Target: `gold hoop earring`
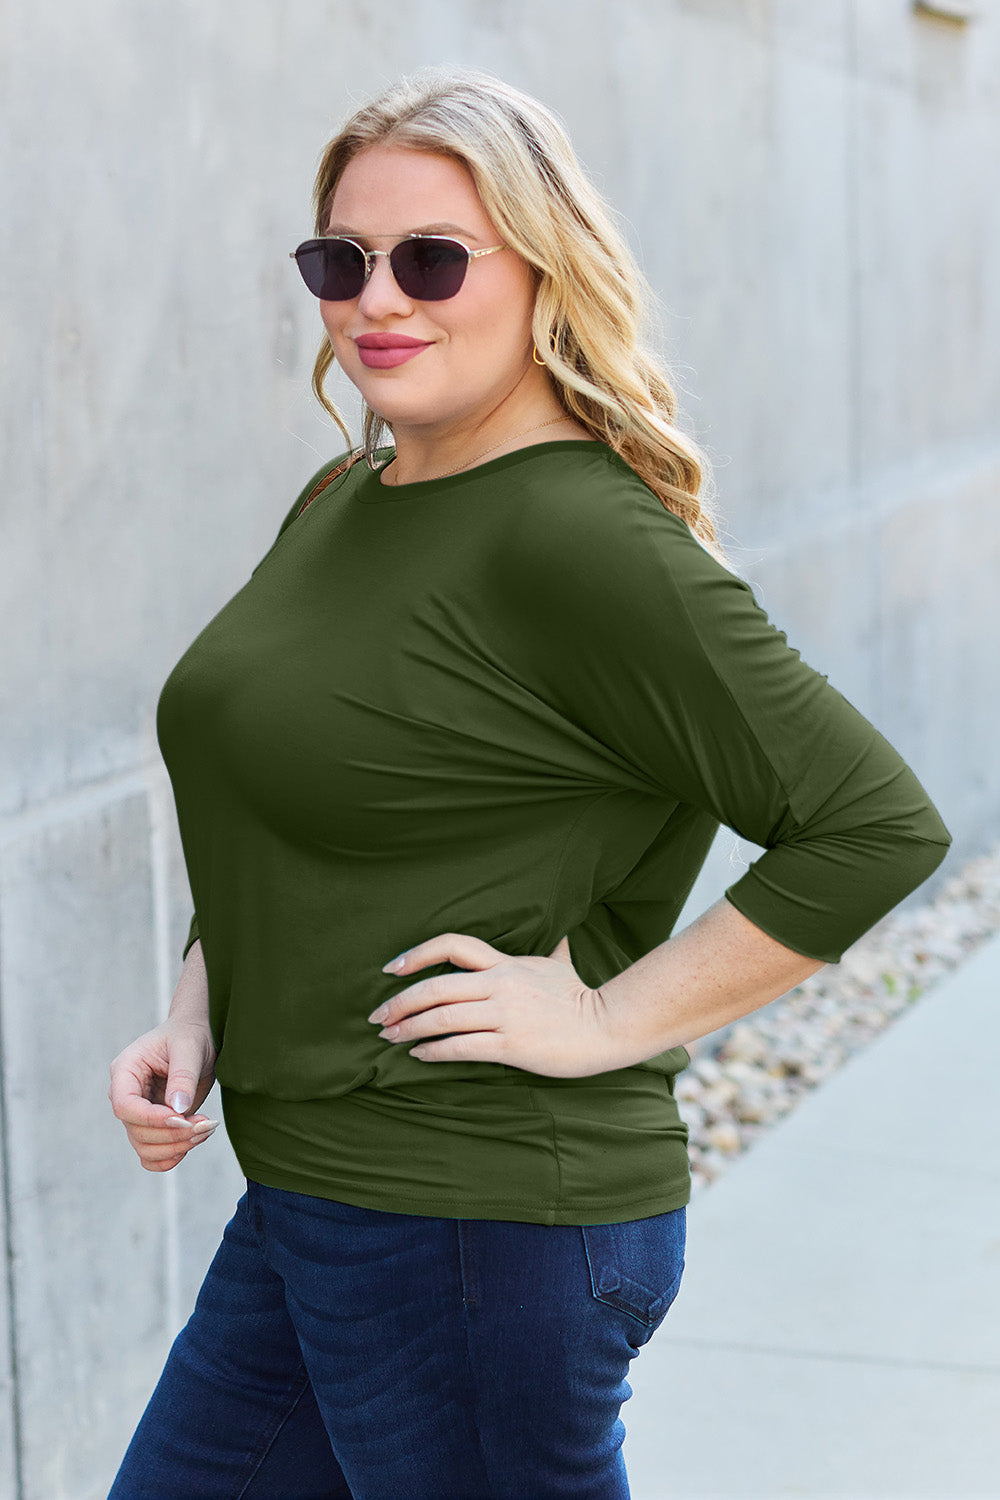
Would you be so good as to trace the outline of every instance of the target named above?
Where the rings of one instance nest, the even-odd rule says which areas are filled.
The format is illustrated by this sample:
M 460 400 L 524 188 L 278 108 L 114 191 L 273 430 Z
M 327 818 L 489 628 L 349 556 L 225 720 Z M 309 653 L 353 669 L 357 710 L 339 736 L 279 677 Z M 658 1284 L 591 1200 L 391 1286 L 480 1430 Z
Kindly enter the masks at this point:
M 545 361 L 539 358 L 537 348 L 533 343 L 533 361 L 540 366 L 545 367 Z

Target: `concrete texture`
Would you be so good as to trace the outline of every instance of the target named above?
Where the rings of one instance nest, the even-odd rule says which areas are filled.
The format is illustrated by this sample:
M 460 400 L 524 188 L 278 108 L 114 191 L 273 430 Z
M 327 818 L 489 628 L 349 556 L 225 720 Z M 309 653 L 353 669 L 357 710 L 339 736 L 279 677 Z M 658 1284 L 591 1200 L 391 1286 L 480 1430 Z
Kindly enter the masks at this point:
M 625 1450 L 634 1500 L 777 1500 L 788 1495 L 843 1500 L 993 1500 L 1000 1467 L 1000 1119 L 994 1064 L 1000 1045 L 1000 938 L 995 938 L 931 991 L 731 1165 L 689 1208 L 686 1265 L 680 1292 L 664 1323 L 633 1365 Z
M 129 1027 L 154 1024 L 152 954 L 147 938 L 151 918 L 149 878 L 143 852 L 147 837 L 145 797 L 139 794 L 45 826 L 6 848 L 0 888 L 4 915 L 4 1064 L 7 1113 L 8 1239 L 15 1296 L 12 1312 L 21 1462 L 39 1494 L 71 1494 L 83 1475 L 96 1472 L 122 1393 L 139 1390 L 163 1321 L 163 1249 L 157 1221 L 155 1185 L 129 1163 L 105 1094 L 108 1060 L 128 1038 Z M 59 1393 L 61 1442 L 52 1442 L 52 1401 Z
M 659 339 L 681 397 L 680 419 L 714 459 L 725 541 L 779 628 L 904 753 L 956 838 L 950 857 L 915 902 L 1000 834 L 994 644 L 999 632 L 1000 203 L 991 191 L 1000 143 L 1000 15 L 989 6 L 965 28 L 916 16 L 906 0 L 662 0 L 579 0 L 570 32 L 562 0 L 377 0 L 310 6 L 266 0 L 179 6 L 9 2 L 0 34 L 0 419 L 6 439 L 0 561 L 8 649 L 0 653 L 0 1228 L 0 1500 L 99 1500 L 228 1219 L 241 1181 L 221 1131 L 174 1174 L 144 1175 L 106 1104 L 107 1065 L 116 1052 L 167 1009 L 190 908 L 167 782 L 152 730 L 157 696 L 172 663 L 261 558 L 298 487 L 342 442 L 307 390 L 321 323 L 286 253 L 311 230 L 308 197 L 318 153 L 340 118 L 393 77 L 432 61 L 481 65 L 538 95 L 563 115 L 579 154 L 616 208 L 666 311 Z M 758 852 L 723 830 L 680 919 L 686 926 Z M 358 436 L 353 390 L 342 383 L 338 396 Z

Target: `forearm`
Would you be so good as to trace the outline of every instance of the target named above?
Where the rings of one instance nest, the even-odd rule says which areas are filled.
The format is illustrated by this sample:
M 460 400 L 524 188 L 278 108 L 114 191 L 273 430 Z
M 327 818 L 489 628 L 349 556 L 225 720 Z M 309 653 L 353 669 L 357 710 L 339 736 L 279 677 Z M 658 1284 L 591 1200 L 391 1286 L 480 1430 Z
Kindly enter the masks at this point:
M 658 946 L 599 988 L 615 1031 L 635 1043 L 646 1058 L 706 1035 L 780 997 L 824 966 L 823 962 L 795 952 L 765 933 L 722 897 L 686 929 Z
M 168 1014 L 170 1019 L 192 1021 L 209 1025 L 209 991 L 207 973 L 200 939 L 196 939 L 188 951 L 171 1003 Z

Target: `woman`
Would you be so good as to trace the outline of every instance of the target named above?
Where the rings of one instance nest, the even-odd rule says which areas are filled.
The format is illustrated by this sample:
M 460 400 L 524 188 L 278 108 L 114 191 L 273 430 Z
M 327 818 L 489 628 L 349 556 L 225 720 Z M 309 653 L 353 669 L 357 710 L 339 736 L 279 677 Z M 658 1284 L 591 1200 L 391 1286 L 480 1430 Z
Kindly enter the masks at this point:
M 196 910 L 169 1018 L 112 1062 L 111 1102 L 145 1168 L 170 1171 L 215 1128 L 194 1112 L 218 1077 L 228 1134 L 248 1184 L 127 1452 L 111 1496 L 221 1496 L 619 1500 L 629 1494 L 621 1448 L 628 1365 L 662 1321 L 680 1286 L 690 1182 L 686 1137 L 672 1091 L 689 1042 L 783 994 L 842 952 L 939 866 L 951 837 L 917 779 L 879 732 L 789 646 L 724 559 L 700 500 L 701 456 L 675 426 L 672 386 L 638 341 L 647 290 L 625 242 L 549 110 L 488 74 L 452 69 L 405 80 L 353 115 L 326 150 L 315 186 L 315 236 L 294 253 L 326 326 L 313 389 L 350 440 L 322 382 L 335 359 L 366 400 L 364 449 L 328 462 L 300 493 L 250 580 L 203 630 L 165 682 L 157 714 Z M 766 850 L 696 923 L 669 936 L 721 822 Z

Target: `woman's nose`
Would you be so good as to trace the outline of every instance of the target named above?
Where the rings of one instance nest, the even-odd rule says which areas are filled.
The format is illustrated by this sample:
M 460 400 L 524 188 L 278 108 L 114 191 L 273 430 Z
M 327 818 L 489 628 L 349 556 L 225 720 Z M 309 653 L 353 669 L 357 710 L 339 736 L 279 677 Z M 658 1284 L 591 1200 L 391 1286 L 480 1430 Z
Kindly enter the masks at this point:
M 405 295 L 395 279 L 387 255 L 376 255 L 371 273 L 361 292 L 359 306 L 366 316 L 373 320 L 383 316 L 389 311 L 404 309 L 408 312 L 412 309 L 412 301 Z

